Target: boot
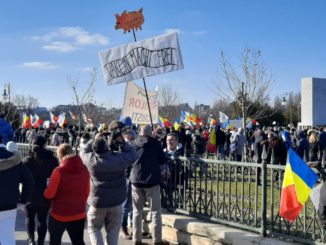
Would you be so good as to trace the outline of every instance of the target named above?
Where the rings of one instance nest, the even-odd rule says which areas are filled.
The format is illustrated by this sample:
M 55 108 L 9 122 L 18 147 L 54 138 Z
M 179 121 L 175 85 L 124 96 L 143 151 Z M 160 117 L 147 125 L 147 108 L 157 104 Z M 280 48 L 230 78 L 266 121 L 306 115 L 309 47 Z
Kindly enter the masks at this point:
M 37 245 L 44 245 L 44 240 L 38 240 L 37 243 Z
M 123 238 L 123 239 L 130 240 L 132 239 L 131 235 L 129 234 L 128 229 L 127 227 L 122 227 L 121 230 L 121 234 Z

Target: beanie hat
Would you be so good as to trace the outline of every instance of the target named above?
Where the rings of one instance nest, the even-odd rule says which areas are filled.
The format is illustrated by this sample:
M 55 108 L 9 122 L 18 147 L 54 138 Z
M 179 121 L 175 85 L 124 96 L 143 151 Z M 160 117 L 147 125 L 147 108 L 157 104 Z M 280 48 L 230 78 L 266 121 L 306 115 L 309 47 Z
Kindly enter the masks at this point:
M 33 139 L 33 140 L 32 144 L 34 145 L 38 145 L 40 147 L 44 147 L 46 143 L 46 140 L 44 136 L 39 135 L 37 136 Z
M 124 125 L 125 123 L 125 126 L 131 127 L 132 125 L 132 119 L 128 116 L 126 117 L 124 117 L 121 121 Z
M 100 137 L 96 139 L 95 140 L 92 145 L 93 151 L 98 154 L 102 154 L 109 151 L 109 150 L 108 146 L 106 142 L 103 138 Z
M 11 141 L 9 141 L 6 146 L 7 150 L 11 152 L 13 152 L 17 151 L 17 146 L 15 142 Z

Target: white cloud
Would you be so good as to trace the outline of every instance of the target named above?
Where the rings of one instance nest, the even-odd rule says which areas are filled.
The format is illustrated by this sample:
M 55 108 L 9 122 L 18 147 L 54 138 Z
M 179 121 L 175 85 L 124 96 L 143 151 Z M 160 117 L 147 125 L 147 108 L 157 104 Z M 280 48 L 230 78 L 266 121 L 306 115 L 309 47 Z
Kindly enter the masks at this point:
M 109 39 L 103 35 L 98 33 L 90 33 L 82 28 L 80 27 L 61 27 L 49 33 L 45 34 L 41 36 L 31 36 L 31 40 L 42 41 L 46 43 L 42 48 L 46 50 L 49 50 L 57 52 L 71 52 L 77 50 L 79 46 L 90 45 L 109 45 Z
M 26 62 L 20 65 L 19 67 L 28 68 L 32 69 L 45 70 L 55 69 L 58 67 L 49 62 L 34 61 L 32 62 Z
M 83 29 L 79 27 L 63 27 L 59 29 L 59 33 L 64 36 L 66 37 L 70 37 L 77 43 L 81 45 L 97 44 L 104 45 L 108 45 L 109 43 L 108 38 L 98 33 L 91 34 Z
M 76 50 L 78 48 L 67 42 L 58 41 L 56 42 L 52 42 L 41 47 L 43 48 L 41 49 L 48 50 L 63 53 L 71 52 Z

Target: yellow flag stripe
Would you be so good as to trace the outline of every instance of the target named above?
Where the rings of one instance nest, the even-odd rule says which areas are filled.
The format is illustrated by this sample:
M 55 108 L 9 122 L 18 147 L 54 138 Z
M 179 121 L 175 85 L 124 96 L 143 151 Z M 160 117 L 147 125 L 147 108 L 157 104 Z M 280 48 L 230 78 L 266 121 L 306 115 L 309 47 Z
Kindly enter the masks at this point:
M 290 164 L 287 164 L 286 166 L 284 178 L 282 187 L 283 189 L 291 185 L 294 185 L 298 202 L 303 205 L 307 200 L 309 197 L 311 190 L 309 186 L 295 173 L 292 170 Z

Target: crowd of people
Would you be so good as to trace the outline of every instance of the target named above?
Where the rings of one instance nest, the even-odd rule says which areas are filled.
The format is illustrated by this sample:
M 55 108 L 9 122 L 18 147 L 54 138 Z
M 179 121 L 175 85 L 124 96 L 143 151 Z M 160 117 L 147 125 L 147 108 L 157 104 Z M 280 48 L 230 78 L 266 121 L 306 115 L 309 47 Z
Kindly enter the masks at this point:
M 326 156 L 326 128 L 301 130 L 287 127 L 262 127 L 255 125 L 246 131 L 242 128 L 222 129 L 219 125 L 208 127 L 198 127 L 192 128 L 181 122 L 178 129 L 157 127 L 153 129 L 148 124 L 137 127 L 130 120 L 114 121 L 106 128 L 77 128 L 73 126 L 58 128 L 18 129 L 14 132 L 0 114 L 0 196 L 5 197 L 0 199 L 0 244 L 15 244 L 14 228 L 17 211 L 26 213 L 26 227 L 29 244 L 43 245 L 48 231 L 50 236 L 50 244 L 61 244 L 62 232 L 67 231 L 73 244 L 84 244 L 84 227 L 87 218 L 87 229 L 91 244 L 104 244 L 101 229 L 105 228 L 107 234 L 105 239 L 107 244 L 118 244 L 119 233 L 126 239 L 132 239 L 136 245 L 142 244 L 142 218 L 145 205 L 149 206 L 152 223 L 152 237 L 154 244 L 169 244 L 162 237 L 162 228 L 161 209 L 174 206 L 172 194 L 178 185 L 182 185 L 186 174 L 179 165 L 171 162 L 171 156 L 201 157 L 205 154 L 215 155 L 217 159 L 240 161 L 266 162 L 272 164 L 285 165 L 287 157 L 287 148 L 281 136 L 284 130 L 290 135 L 292 146 L 309 166 L 319 169 L 324 167 Z M 23 159 L 14 142 L 28 143 L 31 147 L 28 155 Z M 58 146 L 56 155 L 45 147 L 48 145 Z M 163 184 L 170 179 L 170 185 Z M 22 183 L 22 190 L 18 188 Z M 34 235 L 37 227 L 37 236 Z

